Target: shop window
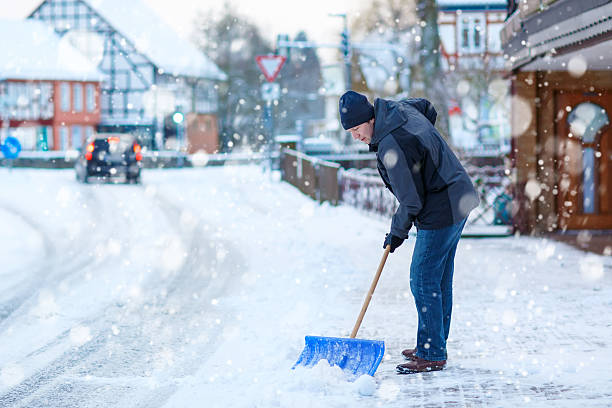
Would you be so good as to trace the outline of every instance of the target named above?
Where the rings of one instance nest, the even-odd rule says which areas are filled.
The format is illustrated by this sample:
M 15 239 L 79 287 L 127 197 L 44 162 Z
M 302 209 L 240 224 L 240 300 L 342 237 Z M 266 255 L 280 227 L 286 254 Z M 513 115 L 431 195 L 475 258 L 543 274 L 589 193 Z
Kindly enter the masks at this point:
M 46 126 L 45 129 L 46 139 L 48 150 L 53 150 L 55 146 L 54 147 L 53 127 L 51 126 Z
M 59 137 L 60 146 L 60 150 L 67 150 L 68 146 L 68 128 L 65 126 L 60 126 L 59 133 L 60 139 Z
M 610 124 L 609 119 L 606 111 L 600 106 L 590 102 L 586 102 L 578 105 L 570 112 L 567 119 L 570 130 L 570 137 L 575 138 L 581 142 L 582 146 L 582 156 L 583 214 L 596 214 L 598 206 L 597 199 L 597 195 L 599 181 L 598 179 L 597 152 L 599 147 L 598 138 L 601 133 L 602 128 Z
M 72 125 L 72 148 L 74 149 L 78 149 L 82 147 L 83 141 L 83 137 L 82 126 L 78 125 L 74 125 L 73 127 Z

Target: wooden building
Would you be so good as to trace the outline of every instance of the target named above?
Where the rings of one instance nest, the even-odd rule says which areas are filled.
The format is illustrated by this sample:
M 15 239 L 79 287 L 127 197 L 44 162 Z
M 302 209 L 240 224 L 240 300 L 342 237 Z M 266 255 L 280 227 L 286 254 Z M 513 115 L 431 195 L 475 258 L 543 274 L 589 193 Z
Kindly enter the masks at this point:
M 612 131 L 609 118 L 612 111 L 612 0 L 522 0 L 510 2 L 510 12 L 502 34 L 503 47 L 512 81 L 512 173 L 515 198 L 515 223 L 520 231 L 526 233 L 573 230 L 612 230 Z

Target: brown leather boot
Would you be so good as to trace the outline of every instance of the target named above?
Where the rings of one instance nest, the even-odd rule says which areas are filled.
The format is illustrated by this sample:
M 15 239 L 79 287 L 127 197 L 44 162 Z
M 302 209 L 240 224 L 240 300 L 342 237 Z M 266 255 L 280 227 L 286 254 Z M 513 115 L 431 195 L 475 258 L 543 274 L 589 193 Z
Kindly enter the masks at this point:
M 414 349 L 406 349 L 402 351 L 402 355 L 408 360 L 413 360 L 415 356 L 416 350 L 416 348 L 412 348 Z
M 442 370 L 446 364 L 446 360 L 438 361 L 434 361 L 426 360 L 416 356 L 414 356 L 412 360 L 404 364 L 401 364 L 396 367 L 398 374 L 407 374 L 425 372 Z

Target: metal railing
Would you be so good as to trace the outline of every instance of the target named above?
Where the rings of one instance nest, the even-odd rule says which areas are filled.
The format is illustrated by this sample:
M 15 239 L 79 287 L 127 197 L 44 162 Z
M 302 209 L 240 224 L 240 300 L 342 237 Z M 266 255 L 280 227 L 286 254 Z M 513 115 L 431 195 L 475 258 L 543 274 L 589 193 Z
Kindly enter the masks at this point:
M 391 217 L 399 205 L 394 195 L 386 188 L 377 171 L 371 168 L 357 169 L 341 169 L 339 164 L 314 158 L 286 148 L 281 154 L 281 163 L 282 179 L 292 184 L 305 194 L 321 202 L 328 201 L 334 204 L 341 202 L 359 209 L 386 217 Z M 494 230 L 501 235 L 508 235 L 512 229 L 512 199 L 509 191 L 510 179 L 503 163 L 498 160 L 499 164 L 489 165 L 475 165 L 465 161 L 464 166 L 475 186 L 480 198 L 480 205 L 471 212 L 467 225 L 474 231 L 486 226 L 487 234 L 491 234 L 491 226 L 501 226 L 508 227 Z
M 340 168 L 339 164 L 318 159 L 290 149 L 283 149 L 281 153 L 280 165 L 281 171 L 281 178 L 296 187 L 305 194 L 320 202 L 329 202 L 333 205 L 337 205 L 339 201 L 338 176 L 338 172 Z

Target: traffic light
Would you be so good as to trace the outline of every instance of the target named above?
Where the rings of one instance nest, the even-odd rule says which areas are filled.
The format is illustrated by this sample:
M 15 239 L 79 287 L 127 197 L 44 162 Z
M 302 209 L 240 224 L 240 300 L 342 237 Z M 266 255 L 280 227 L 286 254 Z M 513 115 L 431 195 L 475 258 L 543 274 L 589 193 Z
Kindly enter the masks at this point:
M 341 34 L 341 44 L 344 56 L 344 57 L 348 58 L 350 53 L 349 42 L 349 35 L 348 30 L 344 30 Z
M 172 119 L 176 124 L 180 124 L 182 123 L 184 119 L 184 115 L 182 112 L 178 111 L 177 111 L 172 115 Z

